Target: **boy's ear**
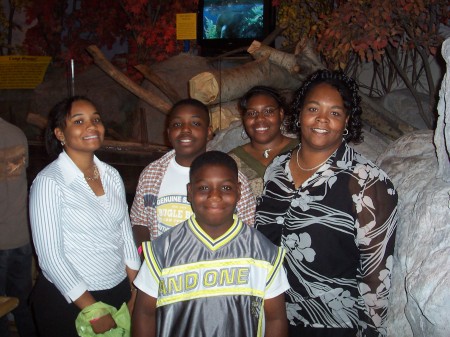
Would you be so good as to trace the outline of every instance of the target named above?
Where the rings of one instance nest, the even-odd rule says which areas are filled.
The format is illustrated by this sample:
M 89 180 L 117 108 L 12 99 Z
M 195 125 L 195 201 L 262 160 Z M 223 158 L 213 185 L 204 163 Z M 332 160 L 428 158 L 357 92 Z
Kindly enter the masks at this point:
M 191 186 L 191 185 L 189 182 L 187 185 L 187 199 L 190 203 L 191 201 L 191 189 L 192 191 Z
M 212 140 L 214 135 L 212 129 L 212 128 L 210 125 L 208 128 L 207 137 L 207 141 L 208 141 Z

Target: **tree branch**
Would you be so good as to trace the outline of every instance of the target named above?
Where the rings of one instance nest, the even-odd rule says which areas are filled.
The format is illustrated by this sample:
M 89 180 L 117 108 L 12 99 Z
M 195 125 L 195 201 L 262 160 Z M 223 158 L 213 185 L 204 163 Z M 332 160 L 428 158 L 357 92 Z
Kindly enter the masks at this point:
M 125 88 L 150 105 L 154 107 L 164 114 L 167 114 L 171 107 L 171 105 L 149 91 L 141 87 L 134 82 L 117 69 L 107 60 L 99 49 L 99 48 L 94 45 L 90 45 L 92 46 L 87 47 L 87 50 L 94 60 L 95 64 L 99 66 L 103 71 Z
M 420 115 L 429 129 L 433 128 L 432 127 L 432 124 L 429 119 L 428 116 L 424 110 L 418 94 L 417 91 L 412 84 L 407 75 L 405 71 L 400 67 L 398 65 L 392 52 L 391 52 L 389 47 L 388 47 L 384 50 L 386 50 L 386 54 L 391 61 L 400 76 L 403 80 L 405 84 L 412 94 L 418 106 L 419 112 Z
M 134 67 L 143 74 L 145 78 L 149 81 L 165 94 L 171 101 L 173 103 L 175 103 L 181 99 L 181 98 L 172 86 L 168 82 L 164 80 L 155 73 L 147 65 L 141 64 Z

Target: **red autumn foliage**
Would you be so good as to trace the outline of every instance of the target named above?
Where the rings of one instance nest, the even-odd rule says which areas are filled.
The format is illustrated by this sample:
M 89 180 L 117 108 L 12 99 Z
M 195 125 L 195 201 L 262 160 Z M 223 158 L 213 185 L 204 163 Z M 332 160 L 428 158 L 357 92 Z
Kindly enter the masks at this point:
M 86 64 L 93 62 L 84 49 L 89 45 L 94 44 L 106 51 L 114 49 L 117 54 L 113 61 L 125 71 L 133 73 L 133 66 L 142 63 L 151 63 L 163 60 L 180 52 L 183 46 L 182 41 L 176 41 L 176 29 L 175 25 L 177 13 L 195 12 L 197 8 L 197 1 L 170 0 L 172 1 L 155 0 L 33 0 L 26 9 L 28 23 L 36 22 L 35 26 L 28 30 L 24 43 L 30 54 L 35 55 L 51 55 L 55 63 L 67 63 L 69 59 L 74 59 L 80 64 Z
M 382 86 L 379 90 L 381 95 L 389 91 L 392 84 L 400 78 L 413 95 L 417 103 L 421 115 L 428 126 L 432 126 L 434 117 L 432 112 L 436 90 L 429 63 L 429 56 L 435 55 L 442 42 L 443 38 L 439 33 L 440 24 L 449 24 L 450 16 L 450 9 L 446 0 L 349 0 L 344 2 L 336 1 L 336 8 L 330 13 L 322 14 L 310 33 L 311 37 L 315 38 L 318 50 L 324 58 L 330 68 L 339 68 L 349 72 L 356 71 L 359 62 L 368 62 L 373 64 L 375 77 L 380 81 Z M 424 76 L 430 99 L 430 111 L 425 111 L 419 98 L 418 89 L 421 85 L 420 77 Z
M 340 4 L 331 14 L 322 16 L 310 34 L 317 37 L 319 51 L 324 55 L 332 68 L 345 67 L 350 60 L 352 51 L 358 54 L 362 61 L 375 61 L 379 63 L 387 48 L 399 48 L 406 51 L 419 48 L 423 50 L 429 55 L 434 55 L 442 40 L 438 32 L 440 23 L 446 23 L 449 19 L 449 8 L 446 0 L 376 0 L 372 1 L 362 0 L 349 0 Z

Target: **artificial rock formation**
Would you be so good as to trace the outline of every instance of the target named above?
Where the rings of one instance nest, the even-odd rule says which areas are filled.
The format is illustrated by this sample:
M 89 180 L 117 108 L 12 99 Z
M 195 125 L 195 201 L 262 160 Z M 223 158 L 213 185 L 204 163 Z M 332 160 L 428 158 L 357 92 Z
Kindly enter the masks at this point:
M 228 127 L 217 132 L 212 140 L 207 144 L 208 150 L 217 150 L 227 152 L 236 147 L 249 142 L 249 138 L 242 138 L 243 133 L 242 132 L 243 128 L 240 120 L 234 120 Z M 370 160 L 375 162 L 378 157 L 387 147 L 392 142 L 389 138 L 370 128 L 364 127 L 363 132 L 364 142 L 357 144 L 350 143 L 350 145 L 356 149 L 360 153 Z M 291 134 L 286 136 L 294 138 L 298 135 Z
M 404 136 L 393 142 L 379 158 L 378 163 L 390 176 L 399 193 L 399 209 L 400 219 L 397 230 L 395 260 L 392 276 L 390 307 L 388 326 L 388 335 L 394 337 L 450 337 L 450 202 L 449 198 L 450 186 L 450 165 L 449 161 L 450 145 L 450 38 L 443 43 L 442 53 L 448 67 L 442 83 L 438 107 L 439 119 L 434 135 L 431 131 L 417 131 Z
M 255 60 L 228 69 L 210 70 L 199 73 L 189 80 L 190 96 L 201 101 L 212 108 L 212 111 L 220 112 L 220 105 L 226 102 L 237 100 L 254 86 L 259 85 L 270 86 L 281 91 L 294 91 L 299 88 L 305 79 L 316 70 L 324 68 L 309 41 L 303 40 L 298 43 L 295 54 L 286 53 L 254 40 L 247 51 Z M 364 111 L 362 118 L 364 122 L 391 139 L 396 139 L 408 132 L 416 129 L 385 109 L 374 100 L 361 92 L 362 100 L 361 104 Z M 224 124 L 229 125 L 232 121 Z

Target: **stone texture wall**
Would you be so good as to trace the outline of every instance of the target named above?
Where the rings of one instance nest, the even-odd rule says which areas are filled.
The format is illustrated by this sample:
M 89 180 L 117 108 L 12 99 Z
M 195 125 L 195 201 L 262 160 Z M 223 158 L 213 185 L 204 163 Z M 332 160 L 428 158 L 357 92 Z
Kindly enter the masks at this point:
M 418 131 L 407 135 L 390 144 L 387 149 L 378 159 L 378 163 L 388 174 L 393 181 L 399 193 L 399 207 L 400 218 L 396 239 L 396 249 L 391 292 L 388 335 L 394 337 L 412 336 L 417 337 L 450 337 L 450 205 L 449 201 L 450 183 L 450 165 L 449 160 L 450 138 L 450 38 L 443 43 L 442 53 L 447 64 L 446 73 L 441 86 L 438 108 L 439 117 L 434 136 L 432 131 Z

